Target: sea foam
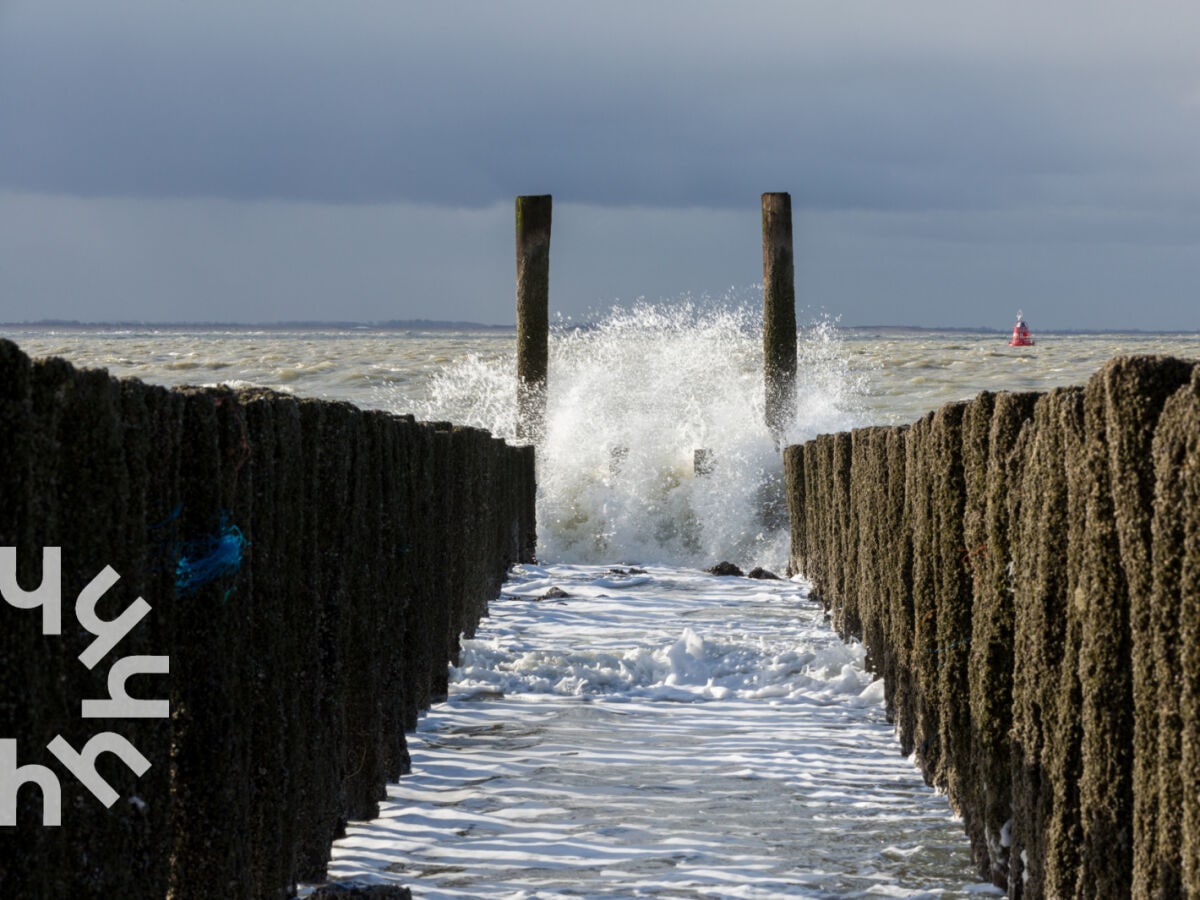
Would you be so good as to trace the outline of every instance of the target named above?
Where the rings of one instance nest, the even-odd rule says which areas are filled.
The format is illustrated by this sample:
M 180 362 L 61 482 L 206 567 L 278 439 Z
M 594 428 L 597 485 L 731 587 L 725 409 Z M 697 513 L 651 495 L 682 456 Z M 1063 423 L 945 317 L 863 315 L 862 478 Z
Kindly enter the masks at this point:
M 701 566 L 727 558 L 745 567 L 781 567 L 787 557 L 786 530 L 782 525 L 782 466 L 777 439 L 764 424 L 761 312 L 752 306 L 682 301 L 673 304 L 615 307 L 587 323 L 559 322 L 551 332 L 545 439 L 538 451 L 540 559 L 592 563 L 615 560 Z M 821 318 L 801 330 L 795 411 L 783 435 L 783 444 L 854 425 L 861 416 L 862 375 L 851 371 L 834 323 Z M 479 426 L 511 440 L 515 434 L 516 404 L 512 359 L 475 357 L 453 363 L 433 378 L 421 416 Z M 696 474 L 696 451 L 704 451 L 709 461 L 707 474 Z

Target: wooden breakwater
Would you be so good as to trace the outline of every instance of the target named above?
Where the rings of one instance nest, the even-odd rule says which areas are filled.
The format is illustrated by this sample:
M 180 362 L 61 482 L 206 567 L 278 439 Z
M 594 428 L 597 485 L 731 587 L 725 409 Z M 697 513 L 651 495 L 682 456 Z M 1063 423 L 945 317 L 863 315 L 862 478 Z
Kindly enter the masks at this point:
M 792 531 L 792 568 L 810 578 L 842 635 L 862 638 L 872 668 L 886 679 L 886 703 L 905 754 L 914 753 L 928 781 L 945 790 L 963 819 L 980 873 L 1017 897 L 1200 897 L 1200 364 L 1164 357 L 1113 359 L 1084 386 L 1035 394 L 985 393 L 968 402 L 948 404 L 909 426 L 867 428 L 819 438 L 784 451 Z
M 0 548 L 16 548 L 8 563 L 24 591 L 51 590 L 39 606 L 10 587 L 0 608 L 0 743 L 0 795 L 16 796 L 16 826 L 0 827 L 0 897 L 282 898 L 295 881 L 320 881 L 334 836 L 348 818 L 372 818 L 386 787 L 409 766 L 404 733 L 447 687 L 447 660 L 455 660 L 460 632 L 471 634 L 512 563 L 531 558 L 535 530 L 533 449 L 511 447 L 484 432 L 259 390 L 165 389 L 75 368 L 60 359 L 32 362 L 11 342 L 0 340 Z M 77 773 L 88 774 L 88 752 L 121 747 L 91 761 L 92 772 L 118 795 L 107 807 Z M 108 565 L 119 577 L 93 605 L 75 598 L 98 593 L 96 576 Z M 140 596 L 151 609 L 128 629 L 115 624 Z M 123 700 L 88 717 L 84 701 L 111 698 Z M 47 751 L 58 736 L 82 759 Z M 43 617 L 51 605 L 61 606 L 59 632 Z M 60 813 L 61 825 L 45 826 L 47 810 Z M 58 565 L 44 557 L 44 548 L 60 548 Z M 42 577 L 60 567 L 59 589 Z M 146 703 L 169 699 L 169 714 Z M 136 753 L 150 766 L 138 777 Z

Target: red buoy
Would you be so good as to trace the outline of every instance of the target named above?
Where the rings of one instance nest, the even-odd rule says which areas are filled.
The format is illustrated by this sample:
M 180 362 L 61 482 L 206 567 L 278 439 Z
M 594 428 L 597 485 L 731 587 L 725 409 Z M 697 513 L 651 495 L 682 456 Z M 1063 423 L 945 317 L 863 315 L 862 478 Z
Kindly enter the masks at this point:
M 1031 333 L 1023 318 L 1023 314 L 1019 311 L 1017 315 L 1017 320 L 1014 326 L 1009 346 L 1033 346 L 1035 343 Z

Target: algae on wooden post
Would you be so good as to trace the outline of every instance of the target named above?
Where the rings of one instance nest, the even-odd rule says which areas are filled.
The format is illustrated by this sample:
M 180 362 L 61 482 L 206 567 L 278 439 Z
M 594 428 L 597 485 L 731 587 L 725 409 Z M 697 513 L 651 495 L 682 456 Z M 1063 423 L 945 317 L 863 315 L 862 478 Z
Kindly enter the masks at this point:
M 1190 377 L 1190 366 L 1178 360 L 1147 357 L 1114 359 L 1092 378 L 1085 393 L 1088 434 L 1087 456 L 1092 483 L 1087 510 L 1084 569 L 1094 579 L 1086 587 L 1089 601 L 1080 659 L 1083 705 L 1083 769 L 1079 787 L 1083 841 L 1079 884 L 1109 895 L 1126 894 L 1132 887 L 1131 873 L 1138 867 L 1140 886 L 1147 866 L 1156 866 L 1156 793 L 1149 787 L 1156 779 L 1151 768 L 1139 765 L 1155 752 L 1159 711 L 1152 656 L 1153 646 L 1148 599 L 1152 584 L 1150 539 L 1154 485 L 1151 452 L 1153 433 L 1166 398 Z M 1135 779 L 1140 797 L 1135 804 Z M 1136 863 L 1133 844 L 1139 844 Z
M 1091 378 L 1085 392 L 1085 424 L 1088 439 L 1084 451 L 1089 481 L 1081 598 L 1086 603 L 1079 663 L 1082 697 L 1082 769 L 1080 781 L 1080 820 L 1082 836 L 1078 885 L 1093 885 L 1099 896 L 1125 896 L 1130 895 L 1133 835 L 1132 763 L 1133 705 L 1131 641 L 1128 575 L 1122 566 L 1108 444 L 1117 437 L 1109 431 L 1108 410 L 1112 371 L 1108 367 Z
M 887 430 L 885 441 L 886 473 L 885 524 L 891 536 L 885 546 L 886 560 L 884 566 L 888 611 L 885 634 L 889 644 L 885 673 L 891 682 L 884 691 L 889 716 L 895 722 L 902 752 L 907 756 L 914 751 L 914 717 L 912 672 L 908 650 L 912 643 L 913 626 L 912 575 L 913 543 L 907 517 L 906 496 L 906 447 L 910 429 L 907 425 Z
M 911 426 L 906 443 L 906 515 L 913 545 L 912 593 L 913 629 L 908 655 L 911 675 L 915 752 L 926 781 L 932 785 L 945 786 L 941 778 L 941 748 L 939 742 L 939 724 L 940 710 L 937 693 L 938 641 L 937 616 L 937 518 L 935 510 L 935 474 L 930 463 L 936 457 L 933 443 L 934 413 L 930 413 Z
M 805 493 L 804 466 L 804 445 L 793 445 L 784 449 L 783 457 L 790 529 L 790 546 L 788 571 L 790 575 L 805 574 L 805 560 L 807 552 L 807 507 Z
M 549 260 L 552 212 L 552 198 L 549 194 L 516 197 L 516 268 L 518 414 L 517 433 L 519 438 L 536 444 L 540 442 L 544 428 L 548 358 L 548 328 Z
M 963 464 L 962 422 L 966 403 L 943 405 L 935 414 L 931 446 L 936 457 L 928 462 L 934 469 L 934 506 L 936 567 L 935 588 L 936 616 L 936 681 L 932 686 L 936 692 L 938 709 L 938 743 L 941 750 L 938 783 L 945 785 L 953 805 L 961 810 L 965 792 L 964 782 L 970 767 L 970 725 L 968 663 L 971 637 L 972 593 L 969 552 L 963 536 L 966 491 Z
M 1009 564 L 1011 559 L 1009 505 L 1010 481 L 1019 481 L 1022 466 L 1012 459 L 1013 448 L 1025 422 L 1030 418 L 1038 395 L 1004 393 L 997 395 L 981 394 L 970 406 L 964 421 L 964 462 L 967 474 L 968 507 L 964 524 L 964 537 L 973 575 L 972 630 L 968 676 L 970 689 L 973 802 L 977 804 L 973 819 L 972 841 L 981 875 L 998 884 L 1007 884 L 1013 802 L 1009 745 L 1012 719 L 1013 609 Z
M 814 496 L 817 526 L 813 542 L 814 546 L 809 577 L 813 583 L 816 599 L 820 600 L 828 611 L 836 600 L 833 568 L 836 563 L 837 522 L 833 513 L 834 503 L 834 480 L 835 436 L 831 434 L 819 435 L 813 443 L 814 452 L 805 456 L 806 465 L 810 458 L 812 463 L 809 484 L 815 486 Z
M 1162 716 L 1173 707 L 1172 696 L 1160 696 L 1159 676 L 1173 677 L 1158 670 L 1159 653 L 1170 654 L 1171 647 L 1161 641 L 1174 627 L 1174 611 L 1162 611 L 1147 601 L 1152 591 L 1151 547 L 1155 478 L 1152 454 L 1153 438 L 1165 401 L 1191 378 L 1192 365 L 1181 360 L 1158 357 L 1115 359 L 1102 371 L 1106 389 L 1106 442 L 1121 566 L 1127 583 L 1134 726 L 1132 787 L 1133 797 L 1134 893 L 1149 896 L 1166 896 L 1178 893 L 1178 840 L 1165 845 L 1160 844 L 1157 756 L 1164 725 L 1170 722 Z M 1169 835 L 1172 798 L 1168 796 L 1163 823 Z
M 971 843 L 977 869 L 984 878 L 992 879 L 993 859 L 986 837 L 986 819 L 978 757 L 974 749 L 976 727 L 972 676 L 975 670 L 974 633 L 979 612 L 977 583 L 987 576 L 986 503 L 990 429 L 996 395 L 986 391 L 968 403 L 962 418 L 962 459 L 965 500 L 962 528 L 963 549 L 962 556 L 969 572 L 968 585 L 972 618 L 967 663 L 967 688 L 966 699 L 970 725 L 965 735 L 965 766 L 961 772 L 960 797 L 958 802 Z
M 793 405 L 797 362 L 792 218 L 790 194 L 786 193 L 763 193 L 762 199 L 763 259 L 763 326 L 766 423 L 779 441 L 790 420 Z
M 1069 518 L 1068 468 L 1075 458 L 1069 458 L 1060 426 L 1060 406 L 1071 404 L 1071 393 L 1055 392 L 1038 399 L 1032 421 L 1022 432 L 1009 470 L 1010 486 L 1008 501 L 1012 565 L 1010 577 L 1014 608 L 1012 744 L 1013 819 L 1009 885 L 1022 884 L 1029 896 L 1062 896 L 1054 886 L 1071 867 L 1048 862 L 1048 858 L 1059 859 L 1077 849 L 1051 837 L 1051 822 L 1058 821 L 1060 832 L 1068 834 L 1077 803 L 1057 790 L 1050 770 L 1054 759 L 1069 767 L 1068 750 L 1055 740 L 1062 732 L 1057 723 L 1077 695 L 1072 686 L 1074 651 L 1067 651 L 1069 611 L 1067 560 L 1072 523 Z M 1065 895 L 1073 894 L 1069 884 Z M 1075 780 L 1065 787 L 1074 789 Z
M 1048 394 L 1052 421 L 1064 461 L 1066 492 L 1064 517 L 1066 524 L 1066 608 L 1058 685 L 1057 708 L 1046 724 L 1045 770 L 1053 789 L 1046 831 L 1045 882 L 1048 890 L 1065 896 L 1075 886 L 1081 840 L 1079 789 L 1082 767 L 1081 711 L 1083 702 L 1079 666 L 1080 649 L 1083 642 L 1084 605 L 1079 602 L 1085 544 L 1084 538 L 1089 485 L 1085 453 L 1086 439 L 1083 388 L 1054 390 Z
M 831 510 L 834 539 L 829 546 L 832 552 L 828 573 L 830 582 L 828 599 L 832 609 L 834 626 L 844 638 L 861 637 L 856 584 L 857 574 L 854 559 L 857 548 L 851 529 L 851 457 L 852 443 L 849 433 L 834 434 L 832 446 L 833 453 L 830 485 L 833 489 Z
M 1175 887 L 1178 896 L 1200 896 L 1200 365 L 1195 365 L 1190 383 L 1175 393 L 1165 404 L 1154 439 L 1156 489 L 1152 529 L 1154 543 L 1152 605 L 1161 627 L 1159 665 L 1160 741 L 1156 756 L 1158 805 L 1158 888 Z
M 896 537 L 889 527 L 886 515 L 886 436 L 888 429 L 884 427 L 856 429 L 851 436 L 852 445 L 851 476 L 852 480 L 851 507 L 851 532 L 856 538 L 855 558 L 859 561 L 858 571 L 850 573 L 855 582 L 853 589 L 857 597 L 859 618 L 863 642 L 868 654 L 867 661 L 873 672 L 882 676 L 885 671 L 886 646 L 887 594 L 885 587 L 887 556 L 885 546 Z
M 894 721 L 901 748 L 905 755 L 912 753 L 912 717 L 902 714 L 902 702 L 910 674 L 907 663 L 907 654 L 912 642 L 912 536 L 908 530 L 905 515 L 905 445 L 908 435 L 908 425 L 888 429 L 883 438 L 884 476 L 882 488 L 884 494 L 880 527 L 889 538 L 881 544 L 884 595 L 887 599 L 887 612 L 883 634 L 888 646 L 883 673 L 888 682 L 883 688 L 889 721 Z

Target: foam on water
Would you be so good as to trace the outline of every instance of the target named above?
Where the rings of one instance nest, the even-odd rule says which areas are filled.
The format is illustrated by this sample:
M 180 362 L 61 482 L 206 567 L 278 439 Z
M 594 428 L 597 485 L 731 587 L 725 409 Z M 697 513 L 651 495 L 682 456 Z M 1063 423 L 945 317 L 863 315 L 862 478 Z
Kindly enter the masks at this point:
M 987 889 L 973 880 L 961 825 L 902 756 L 883 714 L 881 685 L 864 672 L 862 646 L 839 642 L 801 582 L 718 577 L 674 567 L 613 571 L 601 566 L 518 566 L 476 638 L 464 642 L 460 665 L 452 671 L 450 700 L 431 709 L 409 741 L 414 772 L 388 788 L 388 800 L 373 823 L 353 823 L 335 847 L 329 874 L 335 879 L 407 884 L 422 898 L 654 896 L 687 897 L 960 897 Z
M 545 440 L 539 449 L 539 557 L 544 560 L 662 562 L 696 566 L 729 559 L 745 567 L 782 565 L 788 555 L 781 513 L 764 517 L 764 510 L 782 503 L 782 464 L 775 438 L 764 425 L 761 311 L 755 307 L 681 301 L 673 304 L 614 307 L 604 316 L 583 326 L 561 322 L 551 334 Z M 818 433 L 852 427 L 861 416 L 862 373 L 853 374 L 835 327 L 822 319 L 801 330 L 796 408 L 783 443 L 803 441 Z M 511 439 L 517 430 L 512 360 L 471 356 L 435 375 L 419 416 L 475 425 Z M 695 475 L 695 451 L 706 450 L 710 464 L 708 475 Z
M 714 579 L 699 576 L 681 580 L 677 570 L 658 570 L 656 578 L 645 574 L 600 578 L 572 586 L 573 603 L 548 601 L 525 609 L 539 629 L 554 628 L 578 636 L 571 646 L 552 643 L 546 646 L 497 634 L 490 640 L 467 641 L 456 677 L 457 688 L 466 695 L 474 691 L 493 695 L 542 693 L 618 701 L 636 698 L 690 702 L 729 698 L 786 700 L 845 693 L 857 696 L 872 682 L 861 672 L 862 648 L 835 643 L 816 651 L 799 645 L 794 629 L 779 630 L 780 599 L 799 600 L 799 591 L 752 590 L 734 618 L 724 616 L 715 628 L 702 620 L 714 610 L 708 603 L 729 603 L 726 595 L 706 600 L 714 591 Z M 555 584 L 550 573 L 527 565 L 521 569 L 520 583 L 506 586 L 505 596 L 514 599 L 537 598 Z M 664 579 L 673 572 L 680 596 L 673 605 L 657 585 L 653 605 L 638 589 Z M 673 606 L 678 630 L 663 632 L 663 605 Z M 506 623 L 513 630 L 534 626 L 506 607 Z

